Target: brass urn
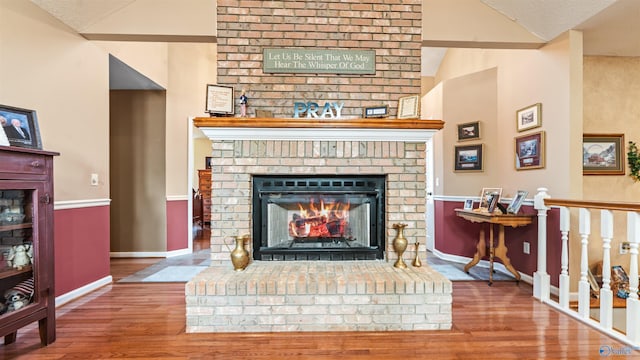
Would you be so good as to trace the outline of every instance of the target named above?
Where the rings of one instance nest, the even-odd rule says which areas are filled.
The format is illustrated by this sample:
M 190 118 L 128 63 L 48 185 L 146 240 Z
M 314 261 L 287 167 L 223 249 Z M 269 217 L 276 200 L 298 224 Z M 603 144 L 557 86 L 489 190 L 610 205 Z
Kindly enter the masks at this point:
M 393 245 L 394 249 L 398 256 L 397 260 L 393 266 L 397 268 L 408 268 L 403 259 L 403 254 L 408 246 L 408 242 L 404 235 L 404 230 L 407 224 L 397 223 L 392 225 L 397 231 L 397 235 L 393 241 Z
M 249 237 L 248 233 L 247 235 L 240 235 L 235 237 L 236 245 L 235 249 L 231 251 L 230 255 L 231 257 L 231 261 L 234 267 L 234 271 L 241 271 L 245 269 L 249 263 L 249 255 L 248 251 L 244 248 L 244 243 Z

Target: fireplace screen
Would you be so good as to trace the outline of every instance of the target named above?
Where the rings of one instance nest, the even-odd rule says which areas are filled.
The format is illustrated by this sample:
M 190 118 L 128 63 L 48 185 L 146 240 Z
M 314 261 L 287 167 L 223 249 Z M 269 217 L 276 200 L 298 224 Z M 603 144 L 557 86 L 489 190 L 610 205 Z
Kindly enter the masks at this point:
M 274 177 L 263 176 L 254 178 L 253 200 L 254 218 L 254 258 L 261 260 L 350 260 L 382 258 L 383 251 L 384 217 L 384 188 L 385 180 L 383 176 L 353 177 Z

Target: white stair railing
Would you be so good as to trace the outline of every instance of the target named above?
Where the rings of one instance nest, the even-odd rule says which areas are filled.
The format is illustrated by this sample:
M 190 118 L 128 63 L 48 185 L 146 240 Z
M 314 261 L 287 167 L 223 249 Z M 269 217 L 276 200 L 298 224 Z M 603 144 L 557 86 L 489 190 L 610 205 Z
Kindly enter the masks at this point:
M 620 203 L 551 199 L 545 188 L 540 188 L 534 199 L 534 206 L 538 213 L 538 267 L 533 277 L 534 297 L 581 321 L 599 329 L 605 333 L 636 348 L 640 348 L 640 300 L 638 296 L 638 248 L 640 241 L 640 203 Z M 629 278 L 629 295 L 626 301 L 626 325 L 624 329 L 615 329 L 613 306 L 616 289 L 611 289 L 611 243 L 614 236 L 614 211 L 626 212 L 627 232 L 627 242 L 629 242 L 629 260 L 628 264 Z M 561 239 L 561 259 L 557 300 L 551 298 L 550 278 L 547 272 L 547 231 L 558 231 Z M 599 316 L 592 317 L 591 304 L 591 292 L 589 268 L 589 242 L 602 248 L 602 285 L 599 291 Z M 578 233 L 580 240 L 580 259 L 569 259 L 571 209 L 577 209 L 579 216 Z M 573 276 L 578 279 L 577 312 L 570 306 L 570 285 L 571 281 L 570 263 L 580 262 L 580 273 Z M 552 206 L 560 209 L 560 222 L 559 229 L 547 229 L 547 213 Z M 591 216 L 594 211 L 599 211 L 601 220 L 599 239 L 591 230 Z

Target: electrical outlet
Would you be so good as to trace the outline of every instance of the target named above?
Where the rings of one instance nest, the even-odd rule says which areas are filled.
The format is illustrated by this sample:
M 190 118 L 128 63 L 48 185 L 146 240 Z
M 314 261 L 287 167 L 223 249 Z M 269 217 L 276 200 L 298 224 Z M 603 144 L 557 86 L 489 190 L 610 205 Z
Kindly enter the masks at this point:
M 530 243 L 528 242 L 523 242 L 523 253 L 526 254 L 530 254 Z
M 629 252 L 630 247 L 630 243 L 628 242 L 622 242 L 620 245 L 619 250 L 619 254 L 628 254 Z
M 99 184 L 99 177 L 97 173 L 92 173 L 91 176 L 90 184 L 93 186 L 98 186 Z

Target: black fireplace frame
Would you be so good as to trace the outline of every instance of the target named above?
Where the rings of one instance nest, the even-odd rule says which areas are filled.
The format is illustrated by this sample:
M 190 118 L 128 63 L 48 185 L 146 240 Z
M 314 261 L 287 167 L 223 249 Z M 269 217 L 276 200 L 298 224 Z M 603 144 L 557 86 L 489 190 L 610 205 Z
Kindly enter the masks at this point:
M 310 260 L 375 260 L 384 258 L 385 240 L 385 209 L 386 175 L 369 175 L 254 175 L 252 179 L 253 245 L 253 256 L 254 260 L 279 261 Z M 366 247 L 331 248 L 297 247 L 293 248 L 268 248 L 267 243 L 267 212 L 268 198 L 284 194 L 301 194 L 299 193 L 354 194 L 366 194 L 370 199 L 368 203 L 372 207 L 370 217 L 370 246 Z

